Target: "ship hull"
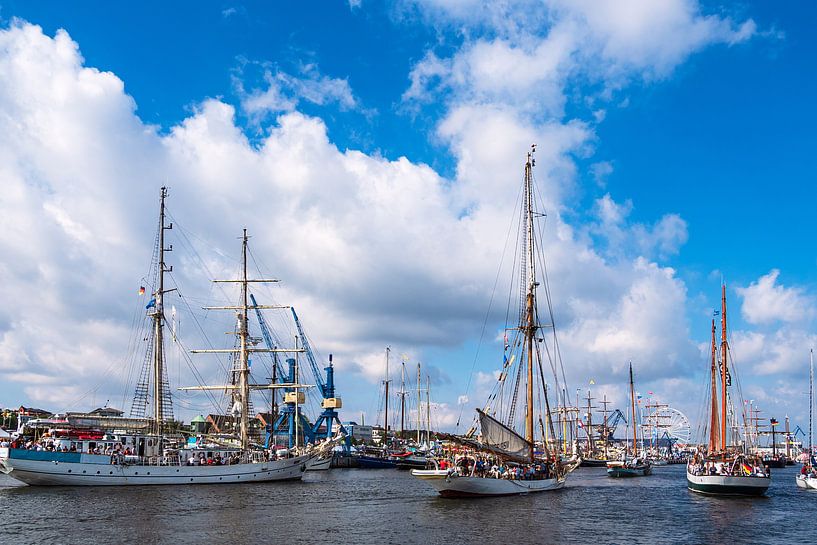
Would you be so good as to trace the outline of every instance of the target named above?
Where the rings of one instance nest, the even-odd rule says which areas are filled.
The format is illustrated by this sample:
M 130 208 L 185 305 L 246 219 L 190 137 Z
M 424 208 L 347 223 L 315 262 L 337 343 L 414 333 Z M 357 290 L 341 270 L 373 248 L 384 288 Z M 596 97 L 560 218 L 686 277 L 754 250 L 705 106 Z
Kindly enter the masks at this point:
M 606 467 L 607 463 L 607 460 L 598 459 L 590 458 L 582 458 L 579 467 Z
M 310 457 L 304 456 L 265 462 L 199 466 L 177 465 L 164 465 L 110 464 L 110 456 L 81 455 L 73 458 L 77 461 L 65 461 L 66 457 L 54 456 L 49 461 L 47 452 L 38 452 L 37 460 L 25 454 L 33 451 L 15 451 L 15 449 L 1 449 L 9 452 L 0 452 L 0 462 L 3 472 L 14 479 L 32 486 L 125 486 L 234 483 L 243 482 L 263 482 L 301 479 Z
M 771 482 L 771 477 L 745 476 L 705 475 L 695 475 L 687 472 L 688 489 L 697 493 L 710 495 L 733 496 L 760 496 L 765 494 Z
M 651 466 L 646 466 L 644 467 L 634 467 L 630 468 L 626 467 L 616 467 L 612 468 L 608 467 L 607 472 L 608 476 L 614 478 L 625 478 L 646 476 L 651 474 Z
M 565 478 L 557 479 L 525 480 L 500 479 L 485 477 L 458 476 L 457 474 L 450 474 L 445 470 L 412 470 L 412 475 L 427 483 L 437 490 L 441 497 L 484 497 L 517 495 L 556 490 L 563 488 L 565 483 Z
M 364 469 L 389 469 L 396 468 L 397 464 L 396 460 L 369 456 L 357 456 L 358 467 Z
M 307 462 L 306 471 L 325 471 L 330 469 L 332 461 L 332 457 L 330 456 L 325 458 L 317 457 L 313 458 Z
M 817 478 L 802 475 L 798 475 L 796 478 L 797 487 L 804 489 L 812 489 L 817 490 Z

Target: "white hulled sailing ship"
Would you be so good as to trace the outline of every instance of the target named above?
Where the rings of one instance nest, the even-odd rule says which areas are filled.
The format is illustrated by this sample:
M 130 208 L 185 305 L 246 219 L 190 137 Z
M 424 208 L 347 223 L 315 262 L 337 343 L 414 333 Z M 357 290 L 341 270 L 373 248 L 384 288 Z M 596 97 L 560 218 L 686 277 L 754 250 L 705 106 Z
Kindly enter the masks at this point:
M 737 432 L 740 428 L 734 407 L 745 412 L 745 405 L 737 388 L 732 386 L 735 365 L 730 366 L 729 349 L 727 338 L 727 321 L 726 288 L 723 284 L 722 289 L 720 362 L 718 360 L 715 319 L 712 320 L 711 354 L 708 414 L 708 442 L 705 449 L 701 449 L 687 464 L 687 483 L 690 490 L 698 493 L 716 495 L 741 495 L 754 496 L 763 495 L 770 485 L 771 477 L 768 468 L 764 467 L 760 456 L 750 454 L 750 447 L 745 436 L 742 441 Z M 728 435 L 730 428 L 732 432 L 731 444 Z M 744 413 L 743 422 L 747 421 Z
M 164 254 L 173 248 L 165 248 L 165 231 L 172 229 L 172 224 L 166 225 L 165 201 L 168 191 L 162 187 L 156 253 L 156 289 L 148 306 L 148 317 L 153 321 L 148 350 L 151 361 L 151 393 L 144 398 L 152 397 L 152 416 L 144 420 L 144 430 L 98 434 L 79 433 L 68 430 L 50 439 L 47 447 L 16 444 L 9 448 L 0 448 L 0 471 L 28 485 L 60 485 L 83 486 L 118 485 L 154 485 L 252 482 L 300 479 L 314 453 L 306 455 L 275 454 L 253 446 L 250 441 L 248 408 L 251 390 L 277 387 L 300 388 L 305 386 L 297 384 L 251 385 L 249 381 L 248 355 L 252 352 L 297 350 L 255 348 L 249 341 L 247 315 L 258 306 L 247 304 L 247 283 L 260 281 L 247 278 L 247 238 L 245 229 L 242 248 L 243 274 L 241 279 L 229 281 L 241 284 L 241 305 L 230 309 L 239 312 L 238 346 L 233 349 L 203 351 L 232 353 L 237 364 L 237 384 L 196 389 L 232 390 L 240 416 L 238 441 L 198 446 L 183 444 L 177 433 L 172 435 L 168 421 L 170 398 L 166 379 L 164 340 L 165 318 L 163 300 L 165 294 L 175 290 L 165 289 L 164 274 L 172 269 L 166 266 Z
M 563 461 L 557 451 L 558 438 L 554 432 L 545 379 L 545 364 L 548 360 L 557 385 L 557 367 L 561 367 L 552 316 L 548 286 L 544 285 L 549 324 L 541 324 L 536 292 L 540 285 L 536 271 L 545 266 L 539 245 L 541 237 L 534 219 L 545 216 L 534 209 L 535 199 L 532 169 L 534 165 L 533 145 L 525 163 L 519 240 L 521 245 L 518 268 L 518 321 L 506 330 L 503 363 L 497 384 L 483 409 L 477 409 L 480 432 L 475 438 L 476 426 L 464 437 L 448 436 L 465 447 L 464 453 L 451 460 L 453 467 L 411 471 L 412 475 L 426 482 L 446 497 L 495 496 L 532 493 L 563 488 L 568 474 L 579 465 L 578 458 Z M 546 343 L 543 332 L 546 328 L 553 331 L 553 344 Z

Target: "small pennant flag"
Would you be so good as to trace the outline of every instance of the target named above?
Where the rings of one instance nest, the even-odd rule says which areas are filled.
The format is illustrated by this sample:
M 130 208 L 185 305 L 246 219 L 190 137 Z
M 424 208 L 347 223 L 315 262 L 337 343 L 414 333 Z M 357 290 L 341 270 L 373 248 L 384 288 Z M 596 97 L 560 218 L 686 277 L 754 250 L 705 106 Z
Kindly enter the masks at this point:
M 145 293 L 145 287 L 141 286 L 138 291 L 139 295 L 144 295 Z
M 582 429 L 584 428 L 584 425 L 581 419 L 580 418 L 577 422 L 578 427 Z
M 156 300 L 154 296 L 148 303 L 145 308 L 148 309 L 155 307 L 156 303 Z
M 648 391 L 648 395 L 653 395 L 653 391 Z

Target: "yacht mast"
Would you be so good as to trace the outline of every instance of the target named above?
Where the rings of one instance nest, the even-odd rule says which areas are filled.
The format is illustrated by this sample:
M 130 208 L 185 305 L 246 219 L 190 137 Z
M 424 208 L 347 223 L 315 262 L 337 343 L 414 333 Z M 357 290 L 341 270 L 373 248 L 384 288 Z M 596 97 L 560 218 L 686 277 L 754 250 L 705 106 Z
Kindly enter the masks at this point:
M 428 374 L 426 384 L 427 385 L 426 392 L 426 411 L 427 433 L 427 442 L 430 446 L 431 442 L 430 440 L 431 428 L 431 422 L 430 397 L 430 378 Z
M 711 351 L 711 401 L 710 430 L 708 448 L 709 455 L 716 452 L 720 446 L 719 429 L 717 385 L 717 375 L 718 371 L 717 366 L 716 329 L 715 321 L 713 317 L 712 324 Z
M 422 363 L 418 362 L 417 367 L 417 441 L 418 445 L 421 444 L 421 439 L 422 417 L 421 408 L 422 404 L 421 395 L 421 364 Z
M 538 284 L 535 278 L 534 243 L 533 212 L 532 181 L 532 171 L 533 161 L 532 156 L 535 151 L 535 146 L 532 146 L 532 150 L 528 152 L 525 167 L 525 185 L 524 189 L 525 207 L 525 224 L 527 243 L 527 281 L 528 287 L 526 299 L 524 334 L 527 354 L 527 372 L 525 438 L 529 444 L 531 461 L 533 459 L 534 449 L 534 429 L 533 362 L 534 340 L 536 330 L 535 317 L 535 289 Z
M 633 375 L 632 366 L 631 361 L 629 365 L 630 386 L 632 417 L 633 441 L 633 457 L 636 458 L 637 456 L 637 430 L 636 411 L 635 407 L 636 403 L 635 397 Z
M 727 444 L 727 377 L 728 353 L 726 322 L 726 289 L 725 284 L 722 287 L 721 331 L 721 391 L 722 395 L 721 402 L 721 411 L 722 415 L 721 428 L 721 450 L 725 452 Z
M 386 347 L 386 359 L 385 382 L 384 380 L 385 388 L 385 399 L 384 422 L 384 438 L 383 442 L 384 448 L 388 443 L 388 416 L 389 394 L 389 361 L 390 347 Z
M 814 374 L 813 365 L 813 349 L 810 349 L 810 365 L 809 398 L 809 457 L 811 457 L 813 453 L 812 435 L 813 433 L 813 420 L 812 416 L 813 412 L 813 378 Z
M 154 294 L 154 306 L 153 310 L 154 330 L 153 364 L 153 419 L 154 433 L 159 436 L 163 432 L 164 402 L 165 395 L 163 382 L 164 372 L 164 356 L 163 333 L 164 321 L 163 312 L 164 272 L 172 272 L 172 267 L 166 268 L 164 258 L 164 251 L 172 251 L 172 246 L 164 248 L 164 236 L 165 230 L 172 229 L 172 224 L 165 226 L 165 201 L 167 194 L 167 188 L 162 186 L 160 201 L 160 221 L 158 255 L 158 283 L 157 290 Z
M 401 419 L 400 438 L 404 440 L 405 430 L 405 398 L 406 394 L 405 387 L 405 361 L 403 359 L 401 369 L 401 389 L 399 394 L 401 399 Z

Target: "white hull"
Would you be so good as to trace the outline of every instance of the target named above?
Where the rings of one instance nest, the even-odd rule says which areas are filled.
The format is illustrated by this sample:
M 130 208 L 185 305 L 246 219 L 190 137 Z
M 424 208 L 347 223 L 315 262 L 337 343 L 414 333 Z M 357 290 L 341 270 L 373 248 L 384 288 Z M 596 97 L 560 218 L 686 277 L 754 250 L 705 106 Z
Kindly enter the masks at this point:
M 100 463 L 91 461 L 74 463 L 0 457 L 2 471 L 18 481 L 35 486 L 130 486 L 153 485 L 206 484 L 249 482 L 257 482 L 301 479 L 310 456 L 298 457 L 265 462 L 199 466 L 177 465 L 119 465 Z M 92 458 L 110 458 L 96 456 Z
M 447 470 L 412 470 L 412 475 L 428 483 L 438 491 L 443 497 L 465 497 L 498 496 L 524 494 L 554 490 L 564 488 L 565 478 L 557 479 L 523 480 L 500 479 L 484 477 L 459 476 L 455 474 L 449 475 Z
M 768 488 L 771 482 L 771 477 L 747 476 L 703 475 L 695 475 L 687 471 L 688 488 L 692 491 L 703 494 L 722 495 L 747 495 L 751 496 L 764 494 Z
M 316 457 L 312 458 L 306 465 L 306 471 L 322 471 L 329 470 L 331 467 L 332 457 L 330 456 L 326 458 Z
M 804 476 L 805 475 L 798 475 L 796 478 L 796 483 L 799 488 L 808 489 L 813 489 L 817 490 L 817 478 Z

